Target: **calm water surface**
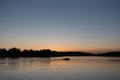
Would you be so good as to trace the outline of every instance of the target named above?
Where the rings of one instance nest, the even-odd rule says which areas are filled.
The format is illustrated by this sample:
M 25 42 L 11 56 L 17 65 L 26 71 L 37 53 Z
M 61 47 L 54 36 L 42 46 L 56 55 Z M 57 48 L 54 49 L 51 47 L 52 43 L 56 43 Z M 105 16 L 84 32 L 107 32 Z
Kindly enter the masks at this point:
M 69 61 L 61 60 L 65 57 L 56 57 L 52 58 L 0 58 L 0 80 L 120 80 L 120 57 L 114 58 L 116 57 L 68 57 L 72 60 Z

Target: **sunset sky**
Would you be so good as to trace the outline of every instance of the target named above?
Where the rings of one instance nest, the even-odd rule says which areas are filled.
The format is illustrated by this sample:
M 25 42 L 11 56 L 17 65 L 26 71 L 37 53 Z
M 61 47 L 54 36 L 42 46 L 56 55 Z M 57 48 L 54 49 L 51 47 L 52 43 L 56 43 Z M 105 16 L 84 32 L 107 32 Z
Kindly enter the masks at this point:
M 60 51 L 85 51 L 92 52 L 109 51 L 113 51 L 120 50 L 120 0 L 0 0 L 0 48 L 4 48 L 8 49 L 12 47 L 15 47 L 23 49 L 32 49 L 36 50 L 43 49 L 48 49 Z

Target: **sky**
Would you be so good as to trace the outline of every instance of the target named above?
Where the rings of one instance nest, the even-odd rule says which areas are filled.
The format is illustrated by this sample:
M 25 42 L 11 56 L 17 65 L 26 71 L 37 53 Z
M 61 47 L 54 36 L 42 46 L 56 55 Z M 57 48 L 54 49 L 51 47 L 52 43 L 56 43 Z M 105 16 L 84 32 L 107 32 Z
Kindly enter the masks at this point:
M 4 48 L 8 49 L 12 47 L 16 47 L 22 49 L 32 49 L 36 50 L 43 49 L 49 49 L 59 51 L 81 51 L 92 52 L 113 51 L 120 50 L 120 0 L 0 0 L 0 48 Z

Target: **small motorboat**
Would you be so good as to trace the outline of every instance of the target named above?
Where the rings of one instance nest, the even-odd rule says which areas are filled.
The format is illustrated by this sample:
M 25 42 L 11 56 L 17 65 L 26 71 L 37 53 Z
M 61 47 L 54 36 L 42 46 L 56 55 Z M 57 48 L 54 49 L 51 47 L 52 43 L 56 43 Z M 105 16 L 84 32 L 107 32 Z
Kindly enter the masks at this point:
M 70 58 L 65 58 L 62 60 L 70 60 Z

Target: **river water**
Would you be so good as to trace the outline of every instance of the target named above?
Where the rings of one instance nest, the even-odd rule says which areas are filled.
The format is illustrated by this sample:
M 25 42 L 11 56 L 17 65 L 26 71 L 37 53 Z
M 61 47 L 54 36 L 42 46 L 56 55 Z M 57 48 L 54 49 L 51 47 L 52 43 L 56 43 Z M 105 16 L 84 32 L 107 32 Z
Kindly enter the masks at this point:
M 120 57 L 87 57 L 83 56 L 81 57 L 69 57 L 70 59 L 69 61 L 61 60 L 65 57 L 61 57 L 43 58 L 36 57 L 34 58 L 0 58 L 0 80 L 120 80 Z

